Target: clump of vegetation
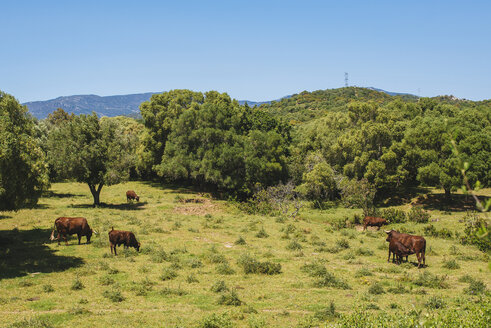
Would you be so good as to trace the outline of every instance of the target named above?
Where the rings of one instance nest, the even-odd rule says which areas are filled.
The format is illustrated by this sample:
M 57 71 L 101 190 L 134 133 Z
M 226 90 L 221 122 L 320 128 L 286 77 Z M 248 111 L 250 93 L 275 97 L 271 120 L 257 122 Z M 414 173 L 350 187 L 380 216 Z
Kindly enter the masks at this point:
M 180 288 L 176 288 L 164 287 L 163 289 L 159 291 L 159 294 L 165 296 L 171 295 L 180 296 L 187 295 L 188 293 L 188 292 Z
M 236 263 L 243 268 L 245 274 L 253 273 L 257 273 L 270 275 L 277 274 L 281 273 L 281 264 L 277 263 L 273 263 L 269 261 L 261 262 L 251 256 L 247 254 L 242 254 Z
M 331 287 L 341 289 L 351 289 L 351 287 L 343 280 L 339 278 L 338 278 L 331 273 L 330 272 L 326 272 L 321 276 L 319 280 L 317 280 L 314 284 L 314 286 L 319 287 Z
M 19 287 L 29 287 L 33 285 L 33 282 L 28 280 L 24 280 L 26 279 L 22 280 L 18 283 Z
M 55 327 L 51 321 L 47 318 L 37 317 L 32 317 L 34 318 L 24 319 L 13 324 L 8 327 L 10 328 L 51 328 Z
M 295 240 L 292 240 L 286 247 L 286 249 L 291 250 L 301 250 L 303 248 L 302 245 Z
M 214 313 L 209 316 L 205 317 L 199 322 L 198 327 L 199 328 L 232 328 L 235 326 L 234 325 L 231 319 L 228 314 L 224 313 L 220 315 Z
M 158 248 L 151 254 L 150 259 L 152 262 L 157 263 L 161 263 L 169 260 L 169 257 L 165 250 L 161 248 Z
M 461 242 L 463 244 L 470 244 L 474 245 L 484 252 L 491 250 L 491 233 L 486 233 L 489 228 L 489 222 L 483 217 L 476 213 L 468 213 L 464 218 L 465 229 L 464 230 L 464 237 L 462 237 Z
M 449 239 L 453 237 L 453 233 L 451 231 L 446 228 L 442 228 L 441 230 L 437 230 L 432 224 L 429 225 L 424 227 L 423 230 L 425 234 L 425 235 L 442 238 Z
M 226 275 L 230 275 L 235 273 L 235 270 L 227 263 L 221 263 L 216 266 L 216 272 L 219 274 Z
M 239 236 L 239 238 L 233 243 L 236 245 L 245 245 L 246 243 L 245 239 L 241 236 Z
M 427 223 L 429 220 L 431 216 L 429 213 L 420 207 L 413 207 L 409 212 L 407 215 L 408 220 L 412 222 L 421 223 Z
M 344 239 L 340 239 L 336 241 L 336 245 L 340 248 L 342 249 L 346 249 L 350 248 L 350 244 L 349 244 L 348 240 L 347 240 L 343 238 Z
M 361 247 L 357 249 L 355 253 L 360 256 L 370 256 L 374 255 L 374 252 L 368 248 Z
M 264 229 L 264 228 L 263 226 L 255 236 L 258 238 L 268 238 L 269 236 L 269 235 Z
M 104 286 L 110 285 L 115 283 L 114 279 L 111 277 L 106 275 L 99 278 L 99 283 Z
M 185 262 L 188 267 L 193 268 L 199 268 L 203 266 L 203 263 L 198 259 L 194 258 L 190 258 Z
M 364 267 L 360 269 L 355 273 L 355 277 L 359 278 L 360 277 L 371 276 L 374 274 L 366 267 Z
M 439 276 L 431 273 L 427 271 L 423 272 L 425 273 L 419 274 L 419 276 L 413 282 L 415 285 L 424 287 L 442 289 L 448 288 L 447 277 L 446 275 Z
M 71 287 L 72 290 L 80 290 L 84 288 L 85 287 L 79 278 L 76 278 L 72 284 Z
M 54 291 L 54 287 L 50 284 L 47 284 L 43 285 L 43 291 L 47 293 L 53 292 Z
M 385 293 L 385 291 L 383 287 L 380 283 L 376 282 L 377 283 L 373 283 L 369 288 L 368 291 L 370 294 L 377 295 Z
M 160 279 L 164 281 L 171 280 L 177 277 L 178 275 L 177 271 L 171 268 L 164 268 L 162 274 L 160 275 Z
M 440 309 L 445 307 L 446 305 L 445 301 L 440 297 L 436 296 L 431 296 L 425 303 L 425 307 L 429 309 Z
M 334 318 L 338 317 L 338 313 L 336 312 L 335 305 L 333 301 L 330 301 L 330 302 L 329 306 L 315 312 L 314 317 L 319 320 L 322 321 L 326 321 L 332 318 Z
M 307 264 L 306 262 L 300 269 L 307 274 L 312 277 L 319 277 L 323 276 L 327 274 L 327 270 L 324 265 L 323 265 L 319 263 L 311 263 Z
M 467 294 L 472 295 L 476 295 L 484 293 L 486 290 L 486 286 L 484 282 L 483 281 L 472 278 L 471 278 L 466 282 L 469 282 L 469 286 L 468 287 L 464 289 L 464 293 Z
M 445 261 L 443 265 L 444 268 L 455 270 L 456 269 L 460 269 L 460 265 L 454 260 L 456 259 L 452 259 Z
M 223 305 L 240 306 L 243 302 L 239 299 L 238 295 L 234 289 L 230 290 L 232 291 L 228 291 L 220 295 L 217 302 L 219 305 Z
M 186 277 L 186 282 L 189 283 L 197 283 L 200 281 L 195 277 L 197 276 L 193 273 L 192 273 Z
M 211 291 L 216 292 L 214 293 L 219 293 L 224 292 L 229 290 L 227 286 L 226 285 L 225 281 L 221 280 L 217 281 L 211 286 Z
M 110 289 L 103 292 L 103 296 L 113 302 L 121 302 L 125 299 L 119 290 L 115 289 Z
M 385 218 L 388 222 L 393 223 L 403 223 L 407 221 L 407 217 L 406 213 L 402 210 L 393 208 L 389 208 L 381 210 L 381 217 Z

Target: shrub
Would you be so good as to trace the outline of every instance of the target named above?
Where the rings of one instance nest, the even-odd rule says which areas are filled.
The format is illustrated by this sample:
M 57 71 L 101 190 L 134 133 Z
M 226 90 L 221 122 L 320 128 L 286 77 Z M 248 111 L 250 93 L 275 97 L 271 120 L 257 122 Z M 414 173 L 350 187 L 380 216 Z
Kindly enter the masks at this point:
M 369 303 L 365 305 L 365 310 L 380 310 L 380 308 L 377 304 L 371 303 Z
M 103 296 L 106 298 L 107 298 L 113 302 L 121 302 L 125 299 L 119 290 L 111 289 L 103 292 Z
M 246 274 L 253 273 L 258 273 L 272 275 L 281 273 L 281 264 L 277 263 L 277 264 L 267 261 L 265 262 L 261 262 L 247 254 L 244 254 L 239 257 L 237 264 L 241 266 Z
M 385 291 L 383 287 L 380 283 L 376 282 L 377 283 L 373 283 L 369 288 L 368 291 L 370 294 L 377 295 L 385 293 Z
M 389 208 L 381 211 L 381 216 L 386 219 L 391 223 L 403 223 L 407 221 L 407 217 L 406 213 L 402 210 L 393 208 Z
M 170 268 L 164 268 L 164 269 L 161 275 L 160 274 L 160 279 L 164 281 L 171 280 L 177 277 L 178 275 L 176 271 L 174 269 Z
M 211 291 L 216 292 L 214 293 L 219 293 L 230 290 L 229 289 L 226 285 L 226 283 L 223 280 L 217 281 L 211 286 Z
M 351 287 L 344 281 L 336 277 L 332 274 L 330 272 L 326 272 L 321 278 L 314 283 L 314 286 L 319 287 L 332 287 L 342 289 L 351 289 Z
M 224 313 L 220 315 L 214 314 L 213 312 L 213 314 L 204 318 L 199 322 L 198 327 L 199 328 L 233 328 L 234 326 L 228 314 Z
M 409 212 L 407 215 L 408 220 L 412 222 L 421 223 L 426 223 L 428 222 L 430 218 L 430 214 L 420 207 L 413 207 Z
M 115 282 L 113 278 L 109 276 L 103 276 L 99 278 L 99 282 L 101 285 L 105 285 L 106 286 L 114 283 Z
M 161 295 L 167 296 L 170 295 L 182 296 L 187 294 L 188 292 L 180 288 L 175 288 L 165 287 L 158 293 Z
M 55 291 L 54 290 L 54 289 L 52 285 L 50 284 L 46 284 L 44 285 L 43 286 L 43 291 L 47 293 Z
M 431 224 L 429 225 L 424 227 L 423 230 L 425 234 L 431 236 L 436 237 L 449 239 L 453 237 L 453 235 L 451 231 L 446 228 L 440 229 L 442 230 L 438 230 Z
M 336 243 L 337 246 L 342 249 L 346 249 L 350 248 L 350 244 L 349 244 L 348 240 L 347 240 L 343 238 L 344 239 L 337 240 Z
M 375 253 L 373 251 L 368 248 L 363 248 L 361 247 L 356 250 L 356 255 L 363 256 L 371 256 Z
M 286 247 L 286 249 L 291 250 L 301 250 L 303 248 L 302 245 L 295 240 L 292 240 Z
M 451 269 L 460 269 L 460 265 L 453 259 L 447 261 L 445 261 L 443 265 L 444 268 Z
M 264 229 L 264 227 L 262 227 L 260 231 L 255 235 L 258 238 L 265 238 L 269 237 L 269 233 L 268 235 L 267 233 Z
M 486 286 L 484 282 L 480 280 L 476 280 L 471 278 L 471 280 L 469 283 L 469 287 L 464 289 L 464 293 L 471 295 L 475 295 L 483 293 L 486 291 Z
M 186 282 L 189 283 L 196 283 L 200 281 L 196 278 L 196 277 L 194 273 L 192 273 L 186 277 Z
M 374 274 L 367 268 L 365 267 L 360 269 L 355 273 L 355 277 L 360 277 L 371 276 Z
M 248 317 L 248 324 L 249 328 L 262 328 L 267 327 L 267 325 L 265 319 L 259 316 L 253 315 Z
M 220 263 L 220 264 L 216 266 L 216 272 L 219 274 L 226 275 L 230 275 L 235 273 L 235 270 L 227 263 Z
M 311 263 L 309 264 L 305 264 L 299 269 L 304 272 L 308 274 L 312 277 L 320 277 L 326 274 L 327 270 L 324 265 L 317 263 Z
M 486 233 L 488 229 L 489 223 L 486 219 L 480 216 L 476 213 L 468 213 L 464 218 L 465 229 L 464 230 L 464 237 L 462 237 L 461 242 L 463 244 L 470 244 L 474 245 L 484 252 L 491 250 L 491 233 Z
M 329 307 L 324 308 L 315 312 L 314 317 L 319 320 L 321 321 L 325 321 L 331 318 L 337 317 L 338 316 L 337 312 L 336 314 L 335 305 L 333 301 L 331 301 L 329 305 Z
M 425 306 L 426 308 L 433 309 L 439 309 L 444 308 L 446 304 L 443 299 L 437 296 L 432 296 L 426 301 Z
M 243 303 L 242 302 L 233 288 L 231 291 L 223 293 L 219 298 L 217 302 L 220 305 L 226 305 L 239 306 Z
M 157 263 L 161 263 L 169 260 L 169 257 L 167 253 L 161 248 L 159 248 L 152 253 L 150 259 L 151 261 Z
M 418 278 L 413 281 L 414 284 L 418 286 L 433 288 L 443 289 L 444 288 L 448 288 L 448 283 L 446 282 L 447 276 L 440 276 L 432 274 L 427 271 L 423 272 L 425 273 L 419 274 Z
M 12 328 L 52 328 L 54 327 L 53 323 L 46 318 L 38 317 L 32 317 L 34 318 L 24 319 L 13 324 L 7 327 Z
M 245 239 L 241 236 L 239 236 L 239 238 L 233 243 L 236 245 L 245 245 L 246 243 Z
M 82 282 L 77 278 L 72 284 L 71 289 L 74 290 L 80 290 L 84 288 L 84 286 Z

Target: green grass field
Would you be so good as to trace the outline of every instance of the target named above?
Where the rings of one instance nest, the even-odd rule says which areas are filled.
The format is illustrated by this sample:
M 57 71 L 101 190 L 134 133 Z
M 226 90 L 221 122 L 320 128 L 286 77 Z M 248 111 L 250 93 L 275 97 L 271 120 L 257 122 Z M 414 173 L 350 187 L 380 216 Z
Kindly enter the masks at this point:
M 457 238 L 436 238 L 425 236 L 427 240 L 426 269 L 417 269 L 415 255 L 411 256 L 409 262 L 398 265 L 387 262 L 387 244 L 384 232 L 373 229 L 363 232 L 358 225 L 340 229 L 339 223 L 362 211 L 342 208 L 314 210 L 304 206 L 297 220 L 243 214 L 234 204 L 215 200 L 186 189 L 168 188 L 146 182 L 131 182 L 103 188 L 100 200 L 108 205 L 92 208 L 92 198 L 86 185 L 75 183 L 55 183 L 34 209 L 0 213 L 0 326 L 11 327 L 319 327 L 337 324 L 348 326 L 365 315 L 379 323 L 386 320 L 391 327 L 390 315 L 405 315 L 415 322 L 438 322 L 438 318 L 453 316 L 454 320 L 467 320 L 471 326 L 488 325 L 491 320 L 489 255 L 472 246 L 462 246 Z M 48 241 L 54 221 L 58 216 L 83 216 L 99 234 L 92 237 L 92 243 L 77 245 L 76 235 L 69 239 L 69 246 Z M 433 226 L 462 234 L 464 211 L 429 206 Z M 107 232 L 112 228 L 133 231 L 141 243 L 141 253 L 119 247 L 117 257 L 110 255 Z M 400 229 L 422 235 L 425 224 L 392 224 L 387 228 Z M 139 203 L 127 204 L 125 194 L 128 189 L 134 189 L 141 197 Z M 202 199 L 197 203 L 178 203 L 178 199 Z M 269 273 L 244 273 L 256 270 Z M 480 192 L 489 196 L 491 189 Z M 410 204 L 398 207 L 407 210 Z

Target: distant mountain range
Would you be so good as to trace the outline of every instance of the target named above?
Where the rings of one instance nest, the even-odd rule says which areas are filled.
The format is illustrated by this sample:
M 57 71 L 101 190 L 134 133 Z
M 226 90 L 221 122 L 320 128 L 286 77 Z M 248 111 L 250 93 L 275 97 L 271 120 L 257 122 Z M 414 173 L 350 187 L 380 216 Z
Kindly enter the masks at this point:
M 152 95 L 157 93 L 146 93 L 108 96 L 86 95 L 76 95 L 59 97 L 51 100 L 27 102 L 23 104 L 27 106 L 31 114 L 38 119 L 44 119 L 51 113 L 58 108 L 62 108 L 69 113 L 73 113 L 77 115 L 82 114 L 88 114 L 94 111 L 100 116 L 121 116 L 140 117 L 139 106 L 142 102 L 149 100 Z M 272 101 L 257 102 L 246 100 L 238 100 L 241 105 L 246 103 L 250 106 L 259 106 L 263 104 L 270 104 Z M 368 89 L 386 93 L 390 95 L 408 95 L 408 94 L 389 92 L 380 89 L 372 88 Z M 290 98 L 290 94 L 274 101 L 280 101 L 281 99 Z

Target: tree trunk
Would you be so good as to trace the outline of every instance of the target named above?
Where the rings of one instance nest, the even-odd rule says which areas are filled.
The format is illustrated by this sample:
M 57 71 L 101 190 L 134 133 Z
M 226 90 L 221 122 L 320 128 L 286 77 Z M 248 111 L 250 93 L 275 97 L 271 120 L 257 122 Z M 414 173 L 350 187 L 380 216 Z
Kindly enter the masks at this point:
M 96 185 L 89 184 L 90 191 L 91 191 L 94 201 L 94 206 L 96 206 L 100 205 L 100 193 L 103 186 L 102 182 L 96 189 Z
M 445 198 L 447 201 L 451 201 L 451 189 L 449 188 L 444 188 L 445 192 Z

